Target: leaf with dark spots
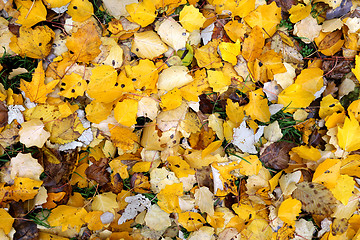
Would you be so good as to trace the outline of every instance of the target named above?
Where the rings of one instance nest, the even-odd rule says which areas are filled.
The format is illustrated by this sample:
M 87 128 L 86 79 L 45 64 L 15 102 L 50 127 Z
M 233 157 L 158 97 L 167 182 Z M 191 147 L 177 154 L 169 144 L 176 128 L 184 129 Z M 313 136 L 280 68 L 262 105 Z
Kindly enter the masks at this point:
M 102 158 L 98 161 L 97 162 L 94 158 L 90 158 L 93 164 L 86 169 L 85 172 L 86 176 L 90 179 L 96 181 L 100 186 L 104 186 L 106 184 L 110 181 L 110 174 L 106 169 L 108 166 L 108 159 L 106 158 Z
M 294 143 L 290 143 L 282 141 L 278 142 L 276 142 L 269 145 L 263 152 L 260 156 L 260 159 L 264 164 L 267 167 L 278 170 L 284 169 L 288 167 L 290 159 L 289 152 L 293 147 L 298 146 Z
M 200 169 L 196 169 L 196 173 L 195 174 L 197 182 L 201 187 L 204 186 L 208 187 L 211 190 L 209 191 L 213 191 L 214 187 L 213 179 L 211 177 L 212 171 L 211 166 L 206 166 Z
M 351 68 L 353 67 L 353 63 L 351 61 L 342 59 L 336 59 L 336 57 L 335 56 L 333 60 L 325 60 L 323 61 L 322 68 L 324 72 L 324 76 L 328 79 L 332 79 L 337 80 L 341 79 L 347 74 L 350 72 L 351 72 Z

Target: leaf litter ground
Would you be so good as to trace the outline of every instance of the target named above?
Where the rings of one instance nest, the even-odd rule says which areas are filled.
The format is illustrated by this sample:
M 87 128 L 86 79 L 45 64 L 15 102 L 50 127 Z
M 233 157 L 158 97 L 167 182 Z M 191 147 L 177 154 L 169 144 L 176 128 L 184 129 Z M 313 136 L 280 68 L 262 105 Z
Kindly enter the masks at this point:
M 359 195 L 360 175 L 360 103 L 359 90 L 360 68 L 360 1 L 319 1 L 192 0 L 159 1 L 143 0 L 105 1 L 87 0 L 45 1 L 11 0 L 0 3 L 0 55 L 0 154 L 1 177 L 0 188 L 0 235 L 2 239 L 306 239 L 360 239 Z

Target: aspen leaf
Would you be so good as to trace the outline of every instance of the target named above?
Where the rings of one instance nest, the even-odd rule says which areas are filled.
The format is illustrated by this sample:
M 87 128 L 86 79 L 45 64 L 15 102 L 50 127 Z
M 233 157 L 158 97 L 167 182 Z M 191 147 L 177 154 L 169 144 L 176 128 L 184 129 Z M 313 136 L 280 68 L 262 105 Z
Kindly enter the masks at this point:
M 87 224 L 88 222 L 88 228 L 93 231 L 101 230 L 104 226 L 100 218 L 103 213 L 102 211 L 90 211 L 92 212 L 88 212 L 84 218 L 84 220 Z
M 160 23 L 160 25 L 157 31 L 158 35 L 160 36 L 162 40 L 176 51 L 185 48 L 189 35 L 183 27 L 172 18 L 169 17 Z
M 78 61 L 83 62 L 88 62 L 92 61 L 95 57 L 99 55 L 101 51 L 100 50 L 101 41 L 95 25 L 93 22 L 87 22 L 87 23 L 77 30 L 77 31 L 67 38 L 66 43 L 66 47 L 68 48 L 71 58 Z
M 313 182 L 322 184 L 328 188 L 330 189 L 334 187 L 335 187 L 337 181 L 340 176 L 340 169 L 341 163 L 342 162 L 337 159 L 327 159 L 323 162 L 317 167 L 313 176 Z
M 24 28 L 29 28 L 38 23 L 46 20 L 47 11 L 42 1 L 40 0 L 34 0 L 34 2 L 30 0 L 25 1 L 21 0 L 16 0 L 15 3 L 20 12 L 20 15 L 17 20 L 16 23 L 21 24 Z
M 21 80 L 20 87 L 21 90 L 25 92 L 25 94 L 32 102 L 39 103 L 45 103 L 47 96 L 51 91 L 52 93 L 53 88 L 58 84 L 59 80 L 54 80 L 47 84 L 45 84 L 45 75 L 44 70 L 42 65 L 42 61 L 40 61 L 33 75 L 32 81 L 30 82 L 24 81 L 26 80 Z
M 340 175 L 340 176 L 337 180 L 335 187 L 329 190 L 333 193 L 333 194 L 335 198 L 339 200 L 343 205 L 347 205 L 350 198 L 353 194 L 354 186 L 355 186 L 355 182 L 352 177 L 351 177 L 347 175 Z
M 161 72 L 159 76 L 158 83 L 158 89 L 169 91 L 173 90 L 175 88 L 179 88 L 193 81 L 193 79 L 188 70 L 185 66 L 173 66 L 171 67 L 166 69 Z
M 316 161 L 320 159 L 321 158 L 321 154 L 319 150 L 311 146 L 299 146 L 291 149 L 291 151 L 295 152 L 297 154 L 302 158 L 306 159 L 307 160 Z
M 110 115 L 113 108 L 112 103 L 105 103 L 93 101 L 87 105 L 85 109 L 86 115 L 87 120 L 88 120 L 91 122 L 98 124 L 102 121 L 108 119 L 106 118 Z
M 221 59 L 218 54 L 217 52 L 217 48 L 219 43 L 217 40 L 213 40 L 204 46 L 195 49 L 195 56 L 197 63 L 200 68 L 205 67 L 206 69 L 215 68 L 219 68 L 222 66 Z
M 146 32 L 136 33 L 135 32 L 131 50 L 134 53 L 138 56 L 142 58 L 154 59 L 154 58 L 158 57 L 164 53 L 168 50 L 168 48 L 164 42 L 162 42 L 159 36 L 153 31 L 144 31 Z
M 161 209 L 158 205 L 155 204 L 150 206 L 147 212 L 144 220 L 145 220 L 147 226 L 156 231 L 163 231 L 167 228 L 171 226 L 171 220 L 169 216 L 169 213 L 167 213 Z
M 262 122 L 266 122 L 270 121 L 270 115 L 271 115 L 269 110 L 268 103 L 267 99 L 263 97 L 264 95 L 262 89 L 258 89 L 255 91 L 253 91 L 249 93 L 249 100 L 250 100 L 248 104 L 244 106 L 245 113 L 250 116 L 253 120 L 258 120 Z
M 95 196 L 93 199 L 92 205 L 92 209 L 95 211 L 100 211 L 105 212 L 109 211 L 110 212 L 114 211 L 114 209 L 118 208 L 118 204 L 116 200 L 116 194 L 115 194 L 111 192 L 106 192 Z
M 166 111 L 174 109 L 178 107 L 182 104 L 182 98 L 181 93 L 178 88 L 175 88 L 165 94 L 161 97 L 161 101 L 160 105 L 164 112 L 165 111 Z
M 87 84 L 85 80 L 78 74 L 74 73 L 69 74 L 71 75 L 65 75 L 63 79 L 61 81 L 61 87 L 59 95 L 62 96 L 69 98 L 75 98 L 79 96 L 83 96 L 84 93 L 87 88 Z
M 344 150 L 350 152 L 350 151 L 354 151 L 360 148 L 360 129 L 359 122 L 355 119 L 354 115 L 350 112 L 349 114 L 350 118 L 346 117 L 345 120 L 343 127 L 338 127 L 337 139 L 338 141 L 339 146 Z
M 125 6 L 125 7 L 131 18 L 131 20 L 135 22 L 143 27 L 145 27 L 150 24 L 154 21 L 156 17 L 155 13 L 156 9 L 152 0 L 144 0 L 144 1 L 137 3 L 133 3 Z
M 300 37 L 303 42 L 308 44 L 312 41 L 317 37 L 319 36 L 322 26 L 318 25 L 317 20 L 310 15 L 295 24 L 293 34 L 299 37 Z
M 51 122 L 49 128 L 51 134 L 50 138 L 49 138 L 51 142 L 62 144 L 68 143 L 73 141 L 79 138 L 84 131 L 85 129 L 76 113 L 71 115 L 65 118 Z
M 156 88 L 156 84 L 159 76 L 157 67 L 155 66 L 153 62 L 148 59 L 143 59 L 145 60 L 140 60 L 138 65 L 130 67 L 131 66 L 125 66 L 125 70 L 128 77 L 130 79 L 133 81 L 133 85 L 135 89 L 140 89 L 144 91 L 147 90 L 153 90 Z
M 344 109 L 340 103 L 340 101 L 336 99 L 330 94 L 324 97 L 323 97 L 320 103 L 320 105 L 319 116 L 324 119 L 326 119 L 324 118 L 331 115 L 335 112 L 342 111 L 340 112 L 344 111 Z
M 198 213 L 192 212 L 183 212 L 179 214 L 178 222 L 187 230 L 190 231 L 194 231 L 200 228 L 205 223 L 205 219 Z
M 133 99 L 125 99 L 121 102 L 118 102 L 115 107 L 114 110 L 114 116 L 117 121 L 121 124 L 125 126 L 130 127 L 135 124 L 136 124 L 136 120 L 138 109 L 138 101 L 137 101 Z
M 281 9 L 277 6 L 275 2 L 270 3 L 272 4 L 266 5 L 262 5 L 257 8 L 252 12 L 245 17 L 244 18 L 245 22 L 251 27 L 253 28 L 257 26 L 261 29 L 264 29 L 264 36 L 267 38 L 272 37 L 272 35 L 277 31 L 276 26 L 280 23 L 281 19 Z
M 14 183 L 13 185 L 4 187 L 4 186 L 0 184 L 0 196 L 3 201 L 12 200 L 17 201 L 21 201 L 19 200 L 25 201 L 31 199 L 33 199 L 39 191 L 39 189 L 43 182 L 41 181 L 31 179 L 29 178 L 17 177 L 14 179 Z
M 188 6 L 184 6 L 179 15 L 179 20 L 181 24 L 187 31 L 192 32 L 195 30 L 199 30 L 203 25 L 206 20 L 202 13 L 199 12 L 199 9 L 196 8 L 192 5 Z
M 0 209 L 0 218 L 2 223 L 0 227 L 4 232 L 5 234 L 9 234 L 13 224 L 14 220 L 14 219 L 5 209 L 1 208 Z
M 33 29 L 21 27 L 19 31 L 19 37 L 15 36 L 11 37 L 11 41 L 9 44 L 10 48 L 16 53 L 23 57 L 26 55 L 28 57 L 38 59 L 42 59 L 46 57 L 50 52 L 52 47 L 52 43 L 55 37 L 55 33 L 47 26 L 38 26 Z
M 109 123 L 109 128 L 111 135 L 111 139 L 114 145 L 115 146 L 120 148 L 125 151 L 133 149 L 134 146 L 136 141 L 138 141 L 138 138 L 135 133 L 134 133 L 128 128 L 123 127 L 110 124 Z
M 246 28 L 243 24 L 238 21 L 234 20 L 230 21 L 224 26 L 224 29 L 231 40 L 235 42 L 238 40 L 244 41 L 246 30 Z
M 302 205 L 300 201 L 296 199 L 290 198 L 289 198 L 284 201 L 281 204 L 278 211 L 278 217 L 286 223 L 293 225 L 295 224 L 296 217 L 300 215 L 299 214 L 301 211 L 301 207 Z
M 244 115 L 244 108 L 243 106 L 239 106 L 239 103 L 233 101 L 229 99 L 227 99 L 226 113 L 229 119 L 233 122 L 237 124 L 239 124 L 243 121 Z
M 360 118 L 360 100 L 356 100 L 352 102 L 348 107 L 347 111 L 352 113 L 359 122 Z M 342 110 L 344 109 L 339 109 Z
M 50 215 L 47 220 L 51 226 L 61 226 L 61 230 L 63 231 L 68 230 L 69 226 L 75 228 L 77 232 L 79 232 L 82 225 L 85 223 L 83 219 L 87 215 L 87 211 L 83 208 L 77 208 L 65 205 L 59 205 L 59 206 L 53 209 Z
M 301 20 L 305 18 L 310 14 L 312 6 L 311 5 L 311 4 L 306 5 L 300 4 L 296 4 L 298 5 L 293 5 L 289 11 L 290 17 L 291 18 L 289 18 L 292 23 L 296 23 Z
M 341 161 L 341 165 L 340 172 L 342 174 L 346 174 L 350 176 L 355 176 L 359 178 L 360 176 L 360 156 L 356 154 L 352 155 L 350 155 L 346 158 Z
M 126 179 L 130 177 L 129 176 L 127 169 L 127 166 L 120 161 L 122 160 L 113 159 L 109 164 L 110 167 L 112 171 L 112 176 L 116 175 L 114 174 L 119 174 L 122 179 Z
M 288 107 L 286 108 L 285 112 L 291 112 L 291 113 L 295 112 L 295 110 L 299 108 L 303 108 L 309 106 L 311 102 L 315 99 L 315 96 L 311 93 L 307 91 L 299 84 L 294 83 L 282 91 L 278 96 L 278 103 Z
M 56 201 L 57 202 L 58 202 L 62 200 L 66 194 L 65 192 L 59 192 L 57 193 L 47 193 L 47 202 L 43 204 L 42 205 L 43 208 L 51 209 L 56 207 L 57 205 Z
M 147 198 L 140 194 L 138 194 L 134 196 L 129 196 L 125 198 L 125 202 L 128 203 L 123 213 L 119 219 L 117 224 L 122 224 L 128 220 L 134 218 L 140 213 L 147 209 L 151 206 L 151 201 Z
M 268 141 L 275 142 L 279 141 L 283 136 L 281 129 L 279 125 L 278 121 L 275 121 L 264 128 L 264 136 Z
M 295 84 L 297 84 L 301 85 L 303 89 L 313 94 L 320 90 L 323 85 L 323 71 L 319 68 L 309 68 L 311 69 L 306 69 L 302 70 L 300 74 L 296 77 Z
M 72 0 L 69 6 L 68 5 L 68 9 L 67 13 L 71 16 L 74 21 L 81 22 L 86 20 L 91 17 L 94 13 L 93 11 L 93 7 L 92 3 L 87 0 Z
M 255 135 L 252 129 L 246 127 L 246 121 L 243 121 L 238 128 L 234 128 L 233 131 L 234 131 L 233 138 L 233 144 L 237 146 L 239 148 L 244 152 L 255 154 L 257 153 L 256 149 L 254 145 L 254 144 L 258 142 L 263 133 L 264 129 L 264 127 L 259 127 L 259 128 Z
M 19 132 L 20 138 L 20 142 L 24 144 L 25 144 L 26 147 L 36 146 L 40 148 L 43 147 L 43 146 L 46 141 L 50 136 L 50 133 L 45 130 L 44 129 L 44 125 L 42 121 L 37 119 L 33 119 L 31 120 L 23 123 L 21 128 Z
M 256 155 L 250 155 L 246 157 L 239 163 L 240 171 L 240 173 L 243 175 L 249 176 L 253 175 L 257 175 L 262 167 L 262 163 L 261 162 Z
M 240 42 L 238 39 L 235 43 L 231 43 L 221 42 L 219 45 L 219 49 L 221 53 L 221 56 L 223 60 L 228 62 L 232 64 L 232 65 L 236 65 L 237 63 L 237 57 L 240 53 Z
M 195 174 L 195 170 L 191 168 L 189 164 L 178 156 L 169 156 L 167 159 L 168 163 L 169 163 L 168 167 L 175 173 L 176 177 L 180 178 L 184 177 L 188 177 L 189 175 L 193 175 Z
M 355 58 L 355 67 L 356 68 L 352 69 L 352 71 L 354 74 L 357 80 L 360 82 L 360 55 L 356 55 Z
M 195 195 L 194 193 L 195 198 L 195 202 L 197 206 L 199 206 L 200 211 L 203 212 L 207 213 L 208 215 L 213 216 L 214 214 L 214 207 L 213 194 L 209 189 L 208 187 L 200 187 L 200 188 L 195 190 Z
M 213 91 L 221 93 L 225 92 L 228 88 L 228 87 L 231 83 L 231 78 L 223 73 L 222 71 L 207 70 L 207 77 L 210 87 L 212 87 Z
M 161 209 L 168 213 L 177 212 L 175 213 L 180 213 L 181 211 L 179 204 L 179 199 L 177 198 L 183 195 L 183 183 L 174 183 L 170 185 L 167 185 L 162 189 L 160 191 L 157 195 L 158 201 L 159 199 L 158 204 Z
M 265 40 L 263 36 L 263 33 L 260 27 L 256 25 L 251 31 L 249 37 L 245 39 L 242 48 L 242 54 L 243 58 L 249 62 L 253 61 L 260 56 L 263 47 L 265 43 Z

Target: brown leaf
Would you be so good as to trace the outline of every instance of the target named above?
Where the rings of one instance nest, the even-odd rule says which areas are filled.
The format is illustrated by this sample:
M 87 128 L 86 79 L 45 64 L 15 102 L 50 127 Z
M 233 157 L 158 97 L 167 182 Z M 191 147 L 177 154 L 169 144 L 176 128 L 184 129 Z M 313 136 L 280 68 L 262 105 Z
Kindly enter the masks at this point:
M 5 126 L 8 122 L 8 110 L 4 103 L 4 102 L 1 101 L 0 104 L 0 127 L 1 127 Z
M 341 30 L 337 30 L 337 31 L 332 32 L 325 36 L 325 37 L 319 44 L 318 48 L 321 50 L 327 49 L 331 47 L 340 40 L 342 36 L 342 32 Z
M 353 67 L 353 63 L 351 61 L 345 60 L 336 60 L 336 58 L 332 59 L 334 60 L 327 60 L 323 61 L 322 68 L 324 72 L 324 77 L 325 75 L 327 79 L 342 79 L 347 73 L 351 72 L 351 68 Z
M 318 183 L 306 182 L 303 182 L 296 184 L 297 187 L 292 194 L 292 197 L 298 199 L 302 204 L 302 209 L 307 212 L 313 214 L 321 215 L 326 217 L 330 217 L 336 208 L 339 202 L 333 195 L 330 190 L 323 185 Z
M 102 158 L 98 161 L 91 157 L 90 159 L 93 163 L 92 165 L 88 167 L 85 171 L 86 176 L 90 179 L 96 181 L 100 186 L 104 186 L 106 184 L 110 181 L 110 174 L 106 169 L 108 166 L 108 159 L 106 158 Z
M 17 202 L 13 201 L 10 205 L 10 209 L 9 212 L 15 219 L 13 226 L 16 231 L 12 239 L 17 240 L 35 240 L 39 238 L 39 231 L 37 227 L 36 223 L 33 222 L 28 220 L 24 220 L 23 218 L 26 214 L 24 207 L 22 202 Z
M 289 152 L 293 147 L 298 146 L 294 143 L 290 143 L 282 141 L 278 142 L 276 142 L 269 145 L 263 152 L 260 157 L 260 160 L 264 163 L 266 167 L 269 167 L 274 169 L 279 170 L 287 168 L 289 164 L 288 164 L 290 159 Z

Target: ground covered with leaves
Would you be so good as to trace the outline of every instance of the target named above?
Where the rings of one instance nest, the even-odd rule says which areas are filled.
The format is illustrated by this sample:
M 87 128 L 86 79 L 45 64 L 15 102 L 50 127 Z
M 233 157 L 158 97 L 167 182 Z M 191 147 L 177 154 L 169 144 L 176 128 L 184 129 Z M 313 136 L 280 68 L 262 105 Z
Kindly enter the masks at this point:
M 194 240 L 213 239 L 360 239 L 360 214 L 359 209 L 360 187 L 360 2 L 345 0 L 237 0 L 62 0 L 1 0 L 0 5 L 0 168 L 0 239 L 190 239 Z

